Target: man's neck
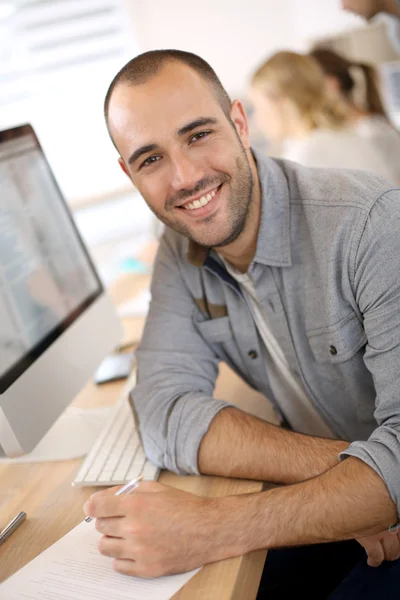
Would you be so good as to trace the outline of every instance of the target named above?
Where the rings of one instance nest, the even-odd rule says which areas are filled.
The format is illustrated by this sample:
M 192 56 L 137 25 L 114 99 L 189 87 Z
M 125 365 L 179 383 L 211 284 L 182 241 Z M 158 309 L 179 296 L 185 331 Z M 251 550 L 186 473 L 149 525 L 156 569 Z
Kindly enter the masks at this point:
M 254 182 L 252 194 L 250 211 L 243 231 L 233 243 L 220 248 L 216 249 L 219 255 L 236 268 L 242 272 L 246 272 L 254 257 L 256 251 L 261 212 L 261 187 L 256 164 L 252 154 L 249 158 L 249 160 Z

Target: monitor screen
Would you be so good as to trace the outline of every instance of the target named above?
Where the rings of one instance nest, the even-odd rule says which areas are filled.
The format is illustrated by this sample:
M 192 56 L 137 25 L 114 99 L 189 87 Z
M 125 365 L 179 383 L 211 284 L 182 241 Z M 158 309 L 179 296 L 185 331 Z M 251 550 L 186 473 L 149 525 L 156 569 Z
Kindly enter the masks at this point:
M 82 313 L 104 290 L 89 256 L 82 242 L 35 134 L 29 124 L 0 133 L 0 394 L 4 392 Z

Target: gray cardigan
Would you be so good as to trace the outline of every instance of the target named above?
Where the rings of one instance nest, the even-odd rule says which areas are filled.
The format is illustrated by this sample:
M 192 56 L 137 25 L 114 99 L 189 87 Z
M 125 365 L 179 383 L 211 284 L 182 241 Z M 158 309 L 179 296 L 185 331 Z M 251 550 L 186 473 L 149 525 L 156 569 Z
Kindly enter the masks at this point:
M 249 270 L 268 325 L 281 347 L 294 374 L 298 377 L 315 408 L 337 437 L 349 441 L 349 447 L 340 457 L 355 456 L 366 462 L 383 478 L 400 514 L 400 189 L 392 189 L 384 180 L 361 171 L 305 168 L 293 162 L 267 158 L 255 153 L 262 190 L 262 211 L 256 254 Z M 279 391 L 272 388 L 252 314 L 237 284 L 226 271 L 216 253 L 195 245 L 174 231 L 166 229 L 160 245 L 153 276 L 151 305 L 142 341 L 137 352 L 138 383 L 131 395 L 137 413 L 146 454 L 157 465 L 181 473 L 198 473 L 197 455 L 200 442 L 214 417 L 227 403 L 212 397 L 220 361 L 225 361 L 247 382 L 280 407 Z M 289 424 L 296 409 L 294 405 L 283 415 Z

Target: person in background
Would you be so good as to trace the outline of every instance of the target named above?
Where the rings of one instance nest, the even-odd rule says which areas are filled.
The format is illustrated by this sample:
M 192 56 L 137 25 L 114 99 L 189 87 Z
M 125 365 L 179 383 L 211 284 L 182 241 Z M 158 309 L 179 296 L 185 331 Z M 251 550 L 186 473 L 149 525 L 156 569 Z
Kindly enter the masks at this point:
M 369 21 L 382 12 L 388 18 L 388 34 L 394 49 L 400 54 L 400 0 L 342 0 L 342 5 L 343 9 L 357 14 Z
M 344 10 L 358 14 L 368 20 L 371 19 L 380 13 L 385 13 L 396 17 L 400 17 L 400 4 L 399 0 L 342 0 L 342 6 Z
M 396 171 L 387 164 L 383 157 L 371 142 L 359 136 L 350 126 L 350 111 L 343 101 L 328 94 L 322 69 L 313 57 L 288 51 L 280 51 L 272 56 L 257 69 L 251 80 L 250 98 L 254 107 L 254 115 L 260 128 L 268 138 L 274 142 L 281 142 L 283 148 L 282 157 L 310 167 L 362 169 L 383 177 L 392 183 L 396 182 Z
M 400 132 L 391 124 L 383 106 L 377 82 L 378 74 L 373 66 L 360 62 L 352 61 L 330 49 L 321 47 L 313 50 L 310 55 L 317 60 L 324 72 L 328 93 L 335 98 L 339 98 L 346 103 L 355 131 L 361 136 L 371 141 L 384 157 L 385 161 L 396 173 L 396 181 L 400 183 Z M 356 74 L 358 70 L 364 83 L 364 101 L 360 103 L 356 99 Z

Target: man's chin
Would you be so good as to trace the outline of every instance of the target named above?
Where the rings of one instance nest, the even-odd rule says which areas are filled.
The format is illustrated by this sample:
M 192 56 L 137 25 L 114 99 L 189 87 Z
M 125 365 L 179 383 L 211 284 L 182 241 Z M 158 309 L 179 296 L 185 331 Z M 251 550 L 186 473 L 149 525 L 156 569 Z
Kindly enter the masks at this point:
M 225 240 L 227 236 L 223 236 L 219 233 L 214 235 L 207 234 L 203 236 L 201 235 L 190 235 L 192 234 L 186 236 L 193 242 L 201 246 L 208 248 L 219 247 L 225 245 Z
M 211 248 L 222 248 L 234 242 L 240 234 L 243 228 L 241 228 L 230 232 L 226 232 L 225 235 L 221 235 L 221 231 L 217 232 L 213 235 L 196 236 L 192 235 L 187 236 L 191 241 L 200 245 L 204 247 Z

